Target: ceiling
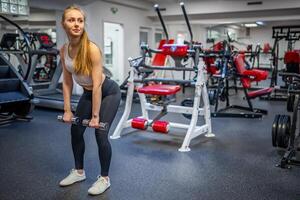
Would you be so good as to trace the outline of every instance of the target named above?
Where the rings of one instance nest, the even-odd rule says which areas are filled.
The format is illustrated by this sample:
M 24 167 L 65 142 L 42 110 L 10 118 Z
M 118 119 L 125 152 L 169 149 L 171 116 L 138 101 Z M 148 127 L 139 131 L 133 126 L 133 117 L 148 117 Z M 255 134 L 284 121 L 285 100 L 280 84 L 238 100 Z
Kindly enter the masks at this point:
M 229 5 L 233 2 L 246 4 L 246 2 L 253 1 L 261 1 L 259 0 L 188 0 L 184 0 L 189 18 L 192 24 L 200 24 L 204 26 L 212 26 L 220 24 L 239 24 L 258 21 L 264 21 L 268 25 L 272 26 L 278 24 L 282 24 L 286 23 L 291 24 L 296 24 L 300 25 L 300 5 L 299 0 L 260 0 L 267 4 L 277 4 L 281 6 L 277 9 L 247 10 L 242 11 L 234 10 L 230 11 L 230 7 L 227 11 L 221 9 L 217 10 L 209 9 L 197 12 L 200 4 L 207 5 L 216 3 L 214 7 L 222 5 Z M 101 1 L 109 3 L 113 3 L 119 5 L 125 5 L 144 10 L 146 15 L 150 17 L 155 23 L 159 24 L 158 18 L 156 14 L 153 10 L 153 5 L 157 3 L 161 5 L 161 7 L 166 8 L 166 11 L 162 11 L 162 14 L 166 23 L 175 24 L 185 23 L 178 3 L 183 0 L 53 0 L 49 1 L 41 0 L 29 0 L 31 14 L 38 16 L 39 13 L 46 13 L 49 15 L 55 15 L 55 10 L 61 10 L 71 4 L 86 5 L 97 1 Z M 45 19 L 38 21 L 39 17 L 35 17 L 35 19 L 31 18 L 31 24 L 50 24 L 55 25 L 55 19 L 49 17 Z M 295 6 L 294 8 L 287 8 L 284 3 L 288 1 L 295 1 L 299 6 Z

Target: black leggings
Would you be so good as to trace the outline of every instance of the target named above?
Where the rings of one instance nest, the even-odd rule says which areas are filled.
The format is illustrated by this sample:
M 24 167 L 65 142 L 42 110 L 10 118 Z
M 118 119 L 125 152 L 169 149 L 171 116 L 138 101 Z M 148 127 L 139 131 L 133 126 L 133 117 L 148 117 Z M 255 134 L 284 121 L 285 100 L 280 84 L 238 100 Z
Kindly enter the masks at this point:
M 102 98 L 99 117 L 101 122 L 107 122 L 110 127 L 117 112 L 119 104 L 121 99 L 121 95 L 119 87 L 117 83 L 110 79 L 106 77 L 102 86 Z M 111 147 L 110 143 L 108 139 L 108 134 L 109 130 L 105 131 L 97 129 L 95 129 L 95 135 L 98 146 L 98 152 L 100 161 L 101 169 L 101 176 L 108 176 L 111 159 Z M 84 134 L 86 127 L 78 125 L 71 125 L 71 136 L 72 146 L 75 162 L 75 169 L 83 169 L 83 165 L 85 146 L 83 134 Z M 84 119 L 90 119 L 92 114 L 92 91 L 85 90 L 79 101 L 76 112 L 75 116 Z

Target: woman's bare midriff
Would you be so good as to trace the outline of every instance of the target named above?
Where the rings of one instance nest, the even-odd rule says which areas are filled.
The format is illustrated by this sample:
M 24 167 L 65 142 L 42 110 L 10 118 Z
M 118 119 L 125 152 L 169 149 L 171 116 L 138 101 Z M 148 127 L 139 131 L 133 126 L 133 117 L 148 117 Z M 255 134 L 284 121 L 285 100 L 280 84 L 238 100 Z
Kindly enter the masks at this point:
M 93 88 L 93 86 L 83 86 L 84 89 L 89 90 L 91 91 Z M 105 74 L 102 74 L 102 81 L 101 85 L 102 85 L 106 77 Z

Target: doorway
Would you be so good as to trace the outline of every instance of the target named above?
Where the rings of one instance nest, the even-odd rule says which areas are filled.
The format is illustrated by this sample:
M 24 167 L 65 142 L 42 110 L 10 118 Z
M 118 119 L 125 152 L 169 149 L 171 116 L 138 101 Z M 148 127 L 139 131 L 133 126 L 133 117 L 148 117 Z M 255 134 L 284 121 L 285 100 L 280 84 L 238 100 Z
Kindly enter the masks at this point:
M 112 75 L 111 79 L 115 80 L 119 85 L 121 84 L 123 80 L 124 66 L 124 33 L 123 26 L 120 24 L 116 23 L 104 22 L 104 46 L 103 51 L 104 57 L 103 55 L 104 63 L 105 67 L 111 71 Z

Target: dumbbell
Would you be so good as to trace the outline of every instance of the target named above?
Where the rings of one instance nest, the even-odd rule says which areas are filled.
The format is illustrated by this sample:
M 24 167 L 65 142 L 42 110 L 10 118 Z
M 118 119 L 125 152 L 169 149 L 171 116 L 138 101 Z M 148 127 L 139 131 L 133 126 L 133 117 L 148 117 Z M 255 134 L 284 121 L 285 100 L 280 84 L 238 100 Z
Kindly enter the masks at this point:
M 106 129 L 107 131 L 109 127 L 108 123 L 100 122 L 99 122 L 99 128 L 95 128 L 97 129 L 106 131 Z M 90 119 L 89 121 L 89 119 L 86 119 L 82 120 L 82 126 L 90 127 L 89 126 Z
M 71 119 L 71 123 L 76 125 L 80 125 L 84 126 L 89 127 L 89 123 L 90 121 L 89 119 L 85 119 L 81 121 L 79 117 L 74 117 Z M 109 126 L 108 123 L 99 122 L 99 125 L 100 127 L 96 129 L 107 131 L 105 130 L 108 130 Z M 57 117 L 58 121 L 64 122 L 63 117 L 62 115 L 58 115 Z
M 76 117 L 72 117 L 71 119 L 71 123 L 76 125 L 80 124 L 80 118 Z M 65 122 L 63 119 L 63 115 L 58 115 L 57 118 L 57 120 L 61 122 Z

